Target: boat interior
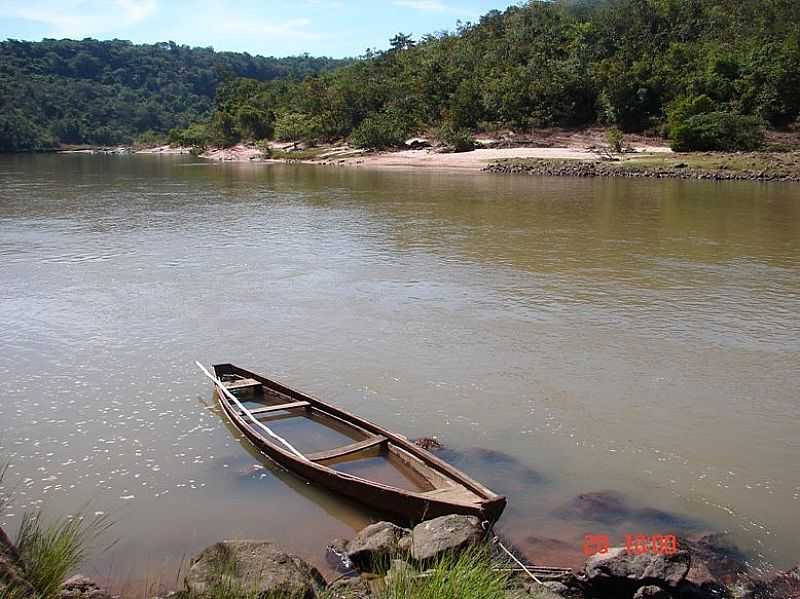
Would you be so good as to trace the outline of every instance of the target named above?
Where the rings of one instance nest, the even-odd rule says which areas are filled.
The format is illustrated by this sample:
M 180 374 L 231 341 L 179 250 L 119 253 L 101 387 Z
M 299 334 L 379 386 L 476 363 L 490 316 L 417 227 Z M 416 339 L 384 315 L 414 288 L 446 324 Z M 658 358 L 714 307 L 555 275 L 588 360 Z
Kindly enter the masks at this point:
M 254 418 L 287 441 L 310 461 L 350 475 L 446 501 L 470 504 L 480 503 L 483 498 L 446 474 L 427 464 L 414 455 L 383 436 L 375 434 L 353 423 L 326 412 L 322 409 L 263 384 L 257 380 L 236 374 L 224 374 L 219 377 L 225 386 L 250 413 Z M 245 416 L 246 425 L 257 435 L 264 437 L 263 430 Z M 235 411 L 238 406 L 230 405 Z

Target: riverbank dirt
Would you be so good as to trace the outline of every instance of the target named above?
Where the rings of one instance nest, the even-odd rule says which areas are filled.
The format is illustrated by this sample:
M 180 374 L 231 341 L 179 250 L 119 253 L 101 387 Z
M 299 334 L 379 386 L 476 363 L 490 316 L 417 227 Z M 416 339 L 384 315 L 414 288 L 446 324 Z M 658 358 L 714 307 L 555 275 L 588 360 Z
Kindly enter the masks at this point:
M 792 152 L 706 153 L 624 156 L 615 161 L 594 161 L 527 159 L 514 158 L 496 161 L 485 168 L 487 172 L 502 174 L 524 174 L 541 176 L 596 177 L 660 178 L 692 179 L 722 181 L 800 182 L 800 152 Z
M 606 132 L 599 127 L 580 131 L 556 129 L 541 130 L 519 135 L 507 131 L 476 136 L 478 147 L 473 151 L 457 153 L 444 151 L 423 137 L 408 141 L 406 149 L 387 151 L 363 151 L 344 144 L 306 147 L 297 144 L 273 143 L 259 147 L 241 144 L 228 148 L 213 149 L 201 154 L 202 158 L 218 161 L 288 162 L 328 166 L 379 169 L 429 169 L 463 172 L 486 172 L 500 174 L 525 174 L 542 176 L 597 177 L 629 177 L 800 182 L 800 150 L 794 137 L 776 133 L 768 140 L 776 151 L 737 153 L 704 152 L 680 154 L 672 152 L 664 139 L 632 135 L 625 138 L 625 152 L 617 154 L 610 153 L 606 140 Z

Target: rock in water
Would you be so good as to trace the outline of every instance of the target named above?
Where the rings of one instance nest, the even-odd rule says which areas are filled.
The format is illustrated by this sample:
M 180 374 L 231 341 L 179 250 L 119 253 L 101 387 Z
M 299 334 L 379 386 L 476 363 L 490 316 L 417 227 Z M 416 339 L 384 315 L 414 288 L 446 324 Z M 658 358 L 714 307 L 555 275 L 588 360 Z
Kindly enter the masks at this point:
M 654 585 L 647 585 L 639 588 L 634 594 L 633 599 L 671 599 L 671 595 L 666 591 L 658 586 Z
M 0 526 L 0 596 L 4 596 L 8 589 L 10 589 L 9 594 L 16 592 L 24 596 L 29 596 L 33 594 L 33 587 L 26 581 L 23 567 L 16 548 Z
M 415 560 L 422 561 L 433 559 L 447 552 L 453 552 L 457 553 L 472 545 L 478 544 L 485 535 L 478 517 L 459 515 L 447 515 L 424 522 L 416 526 L 412 532 L 412 556 Z
M 341 578 L 333 583 L 327 588 L 325 597 L 332 599 L 371 599 L 372 595 L 368 584 L 362 577 L 351 577 L 349 578 Z
M 59 599 L 112 599 L 112 595 L 105 590 L 101 588 L 91 579 L 82 575 L 77 575 L 70 578 L 63 583 L 58 596 Z
M 301 599 L 315 599 L 323 593 L 326 583 L 318 571 L 299 557 L 282 550 L 272 543 L 264 541 L 226 541 L 208 547 L 192 560 L 192 565 L 186 577 L 186 586 L 190 592 L 200 596 L 213 597 L 225 592 L 229 594 L 239 592 L 250 595 L 285 596 Z
M 347 556 L 356 566 L 365 571 L 370 571 L 378 566 L 383 565 L 407 547 L 407 539 L 412 532 L 408 529 L 403 528 L 389 522 L 379 522 L 362 529 L 347 545 Z
M 564 519 L 593 521 L 608 524 L 615 524 L 631 517 L 634 511 L 625 497 L 616 491 L 606 490 L 580 494 L 555 511 L 556 515 Z
M 788 571 L 780 573 L 773 577 L 767 584 L 770 592 L 770 596 L 776 599 L 796 599 L 800 598 L 800 565 Z
M 606 591 L 612 590 L 622 593 L 632 593 L 636 588 L 647 585 L 655 585 L 662 588 L 673 589 L 677 588 L 687 575 L 690 565 L 690 553 L 684 549 L 670 555 L 634 554 L 621 547 L 609 549 L 606 554 L 598 554 L 588 559 L 584 568 L 590 587 Z

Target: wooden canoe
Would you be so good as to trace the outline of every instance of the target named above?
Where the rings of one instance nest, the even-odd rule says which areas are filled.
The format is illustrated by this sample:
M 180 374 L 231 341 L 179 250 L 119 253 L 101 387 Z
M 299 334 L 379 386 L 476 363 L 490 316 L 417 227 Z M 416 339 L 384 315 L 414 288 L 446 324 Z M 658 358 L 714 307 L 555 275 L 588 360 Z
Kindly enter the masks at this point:
M 499 518 L 506 505 L 505 497 L 498 495 L 457 469 L 399 435 L 308 395 L 231 364 L 214 365 L 216 397 L 226 416 L 261 452 L 287 469 L 330 490 L 362 503 L 380 512 L 390 513 L 412 523 L 447 514 L 474 515 L 492 524 Z M 332 441 L 336 447 L 324 446 Z

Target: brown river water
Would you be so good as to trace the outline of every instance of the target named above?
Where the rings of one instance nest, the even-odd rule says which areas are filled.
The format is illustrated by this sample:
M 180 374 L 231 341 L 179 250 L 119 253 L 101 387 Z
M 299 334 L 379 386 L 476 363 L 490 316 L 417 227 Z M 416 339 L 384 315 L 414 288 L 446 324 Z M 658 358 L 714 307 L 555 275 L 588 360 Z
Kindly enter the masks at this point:
M 776 184 L 558 179 L 471 174 L 208 163 L 187 157 L 45 155 L 0 158 L 0 457 L 12 463 L 4 487 L 14 495 L 0 515 L 0 523 L 14 531 L 23 511 L 41 509 L 50 515 L 103 512 L 117 521 L 84 569 L 87 574 L 118 580 L 173 579 L 181 560 L 214 541 L 236 537 L 273 539 L 326 569 L 324 545 L 379 517 L 275 467 L 238 439 L 212 406 L 212 388 L 193 363 L 233 362 L 319 396 L 410 437 L 436 435 L 446 448 L 441 455 L 510 498 L 498 528 L 533 560 L 556 565 L 580 561 L 583 534 L 606 533 L 619 545 L 627 534 L 726 530 L 758 566 L 786 567 L 800 558 L 800 185 Z M 622 498 L 610 513 L 582 515 L 568 508 L 575 495 L 600 491 Z

